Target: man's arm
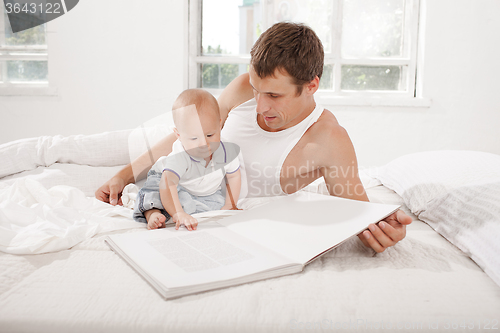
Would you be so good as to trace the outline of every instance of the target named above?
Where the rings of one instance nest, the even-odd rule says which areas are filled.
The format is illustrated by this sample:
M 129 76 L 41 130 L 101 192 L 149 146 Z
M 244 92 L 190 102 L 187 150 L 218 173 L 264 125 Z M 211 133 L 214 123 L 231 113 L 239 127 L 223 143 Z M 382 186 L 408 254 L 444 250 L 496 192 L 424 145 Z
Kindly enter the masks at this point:
M 320 173 L 324 178 L 328 191 L 332 195 L 345 198 L 363 201 L 369 201 L 364 188 L 359 178 L 357 161 L 353 145 L 345 129 L 338 124 L 327 131 L 327 138 L 323 147 L 324 151 L 322 155 L 324 159 L 321 163 Z
M 346 131 L 339 124 L 330 129 L 327 142 L 323 156 L 326 156 L 327 160 L 322 163 L 323 167 L 320 170 L 325 180 L 329 193 L 336 196 L 352 199 L 365 201 L 369 201 L 364 188 L 359 178 L 356 155 L 351 141 Z M 382 252 L 387 248 L 393 246 L 400 241 L 406 236 L 406 226 L 412 222 L 412 219 L 399 209 L 398 211 L 377 224 L 370 224 L 369 229 L 358 235 L 359 238 L 365 246 L 373 248 L 377 252 Z
M 167 155 L 171 152 L 173 143 L 176 139 L 175 134 L 170 134 L 156 144 L 148 151 L 126 166 L 98 189 L 95 193 L 95 197 L 100 200 L 114 205 L 121 204 L 121 194 L 124 187 L 128 184 L 141 179 L 145 177 L 147 173 L 157 159 L 163 155 Z M 223 91 L 218 99 L 222 123 L 224 124 L 228 114 L 233 108 L 253 98 L 253 90 L 249 82 L 249 75 L 246 73 L 239 76 L 230 83 Z
M 222 124 L 224 124 L 230 111 L 237 106 L 253 98 L 253 89 L 249 81 L 249 73 L 244 73 L 233 80 L 222 92 L 218 99 L 219 106 L 220 110 L 220 115 L 222 120 Z
M 227 189 L 225 201 L 225 205 L 220 210 L 237 210 L 237 204 L 239 197 L 241 186 L 241 172 L 239 168 L 237 171 L 226 175 L 227 181 Z
M 114 205 L 121 204 L 121 198 L 120 198 L 123 188 L 128 184 L 139 180 L 145 177 L 150 169 L 159 157 L 169 154 L 172 150 L 172 145 L 175 141 L 176 137 L 174 133 L 167 136 L 154 145 L 151 149 L 147 151 L 122 169 L 114 176 L 99 188 L 95 193 L 95 197 L 100 200 Z

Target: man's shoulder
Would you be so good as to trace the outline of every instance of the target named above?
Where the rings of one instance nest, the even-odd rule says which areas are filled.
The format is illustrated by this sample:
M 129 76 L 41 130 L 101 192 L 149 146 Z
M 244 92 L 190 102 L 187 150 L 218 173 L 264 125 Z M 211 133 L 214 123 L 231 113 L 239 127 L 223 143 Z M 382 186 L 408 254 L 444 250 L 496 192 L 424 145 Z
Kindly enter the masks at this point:
M 225 122 L 228 113 L 236 107 L 249 100 L 253 98 L 253 91 L 249 81 L 249 73 L 244 73 L 239 76 L 230 82 L 230 84 L 225 88 L 221 94 L 218 99 L 221 115 L 221 119 Z
M 235 106 L 230 110 L 230 115 L 232 111 L 232 115 L 233 114 L 236 112 L 246 112 L 250 111 L 255 112 L 256 106 L 257 106 L 257 102 L 255 98 L 251 98 L 251 99 L 244 101 L 241 103 Z
M 322 114 L 314 124 L 310 127 L 306 133 L 310 142 L 316 142 L 322 144 L 335 140 L 348 138 L 347 131 L 339 123 L 333 113 L 326 109 L 325 109 Z
M 347 132 L 339 123 L 333 114 L 329 111 L 325 110 L 316 123 L 311 126 L 297 145 L 299 150 L 301 151 L 300 156 L 307 159 L 316 161 L 320 165 L 331 165 L 340 159 L 341 161 L 345 156 L 350 156 L 352 149 L 352 143 Z

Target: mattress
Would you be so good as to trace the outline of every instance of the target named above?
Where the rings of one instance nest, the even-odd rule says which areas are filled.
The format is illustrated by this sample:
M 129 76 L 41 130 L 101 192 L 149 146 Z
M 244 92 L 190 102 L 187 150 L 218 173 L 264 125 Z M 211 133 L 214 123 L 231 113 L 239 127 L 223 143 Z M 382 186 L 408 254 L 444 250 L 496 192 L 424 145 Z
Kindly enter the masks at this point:
M 311 263 L 301 273 L 183 297 L 166 301 L 143 279 L 105 244 L 104 239 L 109 234 L 137 232 L 147 232 L 145 224 L 130 223 L 120 229 L 100 231 L 69 248 L 49 253 L 18 255 L 0 252 L 0 332 L 286 332 L 298 330 L 329 331 L 345 329 L 360 332 L 369 332 L 384 329 L 409 329 L 427 332 L 456 330 L 477 331 L 500 328 L 500 288 L 469 256 L 411 213 L 401 196 L 382 184 L 366 186 L 372 179 L 366 178 L 365 184 L 370 201 L 402 205 L 402 209 L 414 220 L 407 228 L 407 236 L 403 241 L 379 254 L 367 248 L 355 237 Z M 129 157 L 124 152 L 123 157 L 117 157 L 115 165 L 100 165 L 86 161 L 66 160 L 56 156 L 55 161 L 26 164 L 16 163 L 17 171 L 0 178 L 0 189 L 6 189 L 23 179 L 32 179 L 46 188 L 62 185 L 75 187 L 91 198 L 96 189 L 124 165 Z M 93 138 L 84 137 L 86 143 L 121 134 L 112 133 Z M 321 191 L 320 185 L 314 184 L 306 190 Z M 256 199 L 245 204 L 249 207 L 264 200 Z

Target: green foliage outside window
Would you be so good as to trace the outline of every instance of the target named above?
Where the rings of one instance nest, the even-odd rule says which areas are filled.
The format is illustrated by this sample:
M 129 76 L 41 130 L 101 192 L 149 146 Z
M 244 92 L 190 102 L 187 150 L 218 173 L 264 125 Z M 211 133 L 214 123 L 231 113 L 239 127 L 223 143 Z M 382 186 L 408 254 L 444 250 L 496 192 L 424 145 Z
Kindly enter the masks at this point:
M 22 82 L 42 82 L 48 80 L 48 61 L 28 60 L 9 60 L 4 62 L 4 78 L 0 77 L 0 80 Z M 8 46 L 37 46 L 35 45 L 45 46 L 46 42 L 45 25 L 39 26 L 16 33 L 12 32 L 9 22 L 8 16 L 4 11 L 5 33 L 5 44 Z M 29 50 L 28 53 L 41 52 L 46 53 L 46 50 Z M 25 51 L 15 51 L 23 53 Z
M 239 75 L 239 64 L 202 64 L 202 87 L 207 88 L 214 88 L 216 89 L 223 88 L 228 85 L 231 81 Z M 227 52 L 221 49 L 220 44 L 215 48 L 208 46 L 207 49 L 202 53 L 207 54 L 226 54 Z
M 342 66 L 341 75 L 342 75 L 341 86 L 341 90 L 399 90 L 401 82 L 401 68 L 398 66 L 360 66 L 347 65 Z
M 48 65 L 47 61 L 7 61 L 7 76 L 10 81 L 26 81 L 33 82 L 48 81 Z
M 45 24 L 29 29 L 25 30 L 15 33 L 12 32 L 9 21 L 8 15 L 4 11 L 5 33 L 5 37 L 6 45 L 46 45 L 45 32 Z

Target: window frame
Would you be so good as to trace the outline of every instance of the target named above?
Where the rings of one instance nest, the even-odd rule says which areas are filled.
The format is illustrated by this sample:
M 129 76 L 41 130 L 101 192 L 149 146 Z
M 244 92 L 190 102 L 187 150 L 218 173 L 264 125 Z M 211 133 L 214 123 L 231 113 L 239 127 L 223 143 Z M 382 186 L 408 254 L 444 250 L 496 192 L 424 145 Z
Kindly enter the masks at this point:
M 46 45 L 5 45 L 5 34 L 4 30 L 5 24 L 5 8 L 2 4 L 0 7 L 0 66 L 2 66 L 2 74 L 7 71 L 6 61 L 13 60 L 19 61 L 20 60 L 29 61 L 33 60 L 38 61 L 48 61 L 48 50 L 49 40 L 47 31 L 48 29 L 48 23 L 45 36 Z M 47 82 L 6 82 L 0 81 L 0 96 L 42 96 L 46 95 L 50 96 L 57 95 L 57 89 L 51 84 L 50 71 L 47 72 Z M 28 51 L 34 51 L 31 53 Z
M 429 107 L 432 100 L 422 97 L 422 83 L 423 53 L 421 49 L 422 41 L 422 28 L 424 0 L 413 0 L 412 6 L 405 6 L 405 17 L 408 17 L 409 28 L 404 33 L 405 47 L 410 47 L 406 57 L 392 58 L 341 58 L 340 42 L 333 43 L 334 39 L 340 40 L 342 33 L 342 20 L 343 0 L 332 0 L 336 16 L 333 23 L 331 36 L 333 45 L 331 53 L 325 53 L 325 65 L 333 65 L 333 90 L 317 90 L 315 98 L 320 104 L 331 105 L 360 106 L 394 106 Z M 188 9 L 188 67 L 187 84 L 189 88 L 201 88 L 201 64 L 250 64 L 250 55 L 202 55 L 202 0 L 189 0 Z M 355 91 L 340 90 L 341 65 L 399 66 L 406 71 L 406 89 L 402 91 L 365 90 Z M 262 11 L 268 15 L 263 15 L 263 32 L 270 26 L 269 14 L 267 1 L 261 1 Z M 217 96 L 221 93 L 223 89 L 205 89 Z

